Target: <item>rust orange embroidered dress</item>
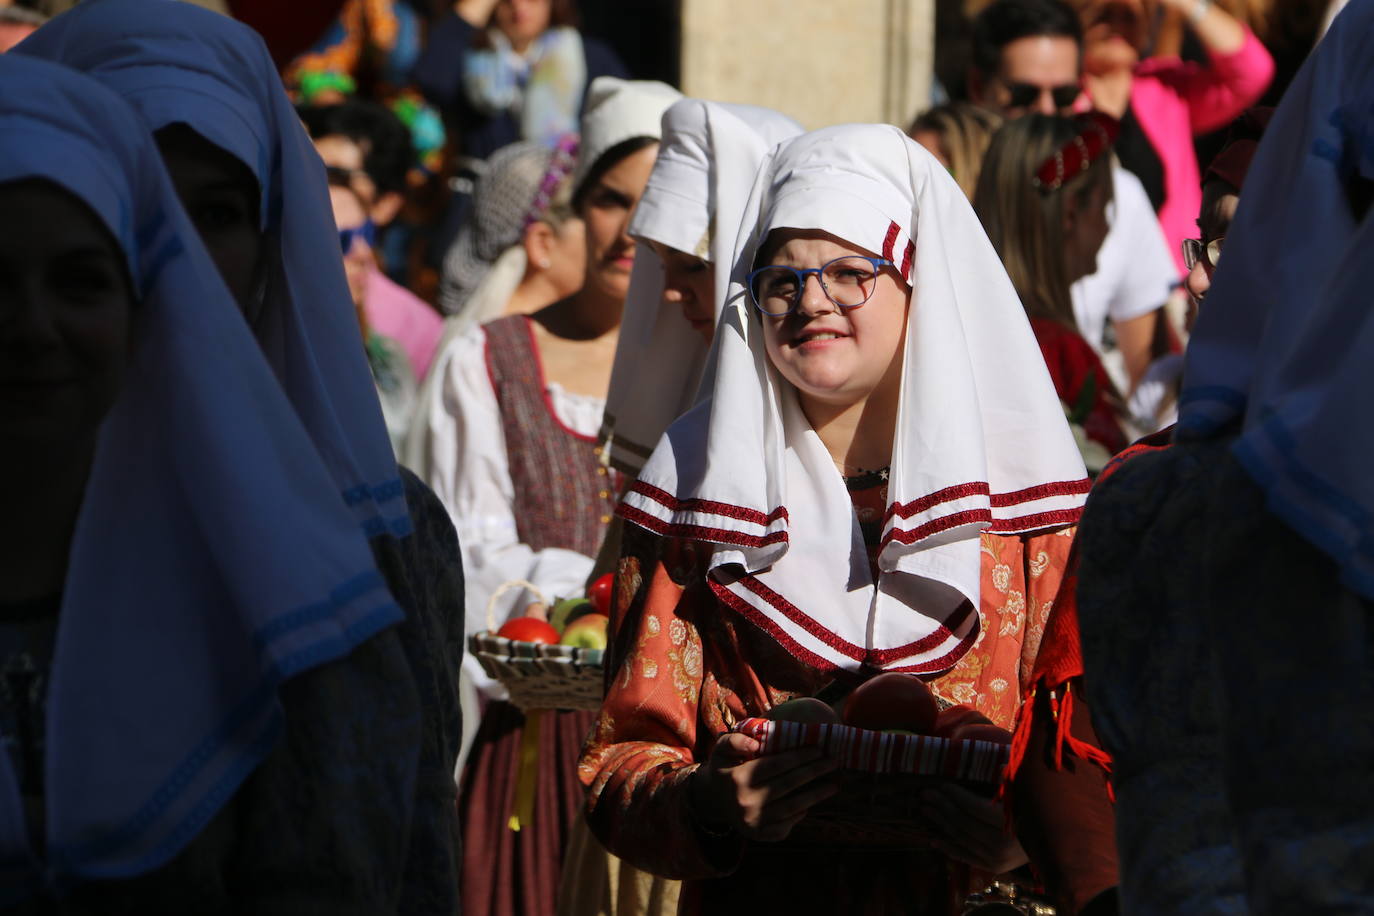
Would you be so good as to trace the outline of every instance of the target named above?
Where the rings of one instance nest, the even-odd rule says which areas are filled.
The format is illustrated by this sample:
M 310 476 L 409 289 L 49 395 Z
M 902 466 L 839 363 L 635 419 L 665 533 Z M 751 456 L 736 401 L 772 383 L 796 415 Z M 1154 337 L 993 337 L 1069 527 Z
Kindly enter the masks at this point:
M 707 836 L 696 827 L 687 807 L 687 780 L 718 737 L 738 722 L 796 696 L 815 695 L 833 678 L 798 660 L 767 635 L 720 602 L 702 577 L 708 551 L 696 542 L 659 536 L 628 525 L 619 576 L 617 630 L 607 671 L 613 672 L 607 696 L 578 772 L 590 789 L 588 817 L 594 831 L 613 853 L 647 871 L 684 879 L 680 913 L 812 912 L 818 900 L 832 913 L 950 913 L 981 878 L 932 851 L 833 846 L 804 822 L 781 844 L 759 844 Z M 931 682 L 933 690 L 948 701 L 972 706 L 1009 730 L 1029 681 L 1041 635 L 1071 546 L 1073 528 L 1020 537 L 982 534 L 982 631 L 972 648 L 952 670 Z M 886 487 L 852 493 L 858 519 L 880 518 Z
M 851 250 L 874 253 L 871 301 L 830 308 L 813 293 L 785 318 L 761 316 L 744 279 L 737 276 L 721 312 L 703 400 L 669 429 L 617 510 L 628 521 L 615 595 L 607 696 L 579 765 L 592 830 L 613 853 L 642 869 L 683 880 L 680 913 L 954 914 L 978 878 L 917 840 L 880 845 L 870 830 L 834 831 L 818 816 L 803 820 L 778 844 L 705 834 L 689 812 L 689 780 L 730 726 L 795 696 L 844 690 L 882 671 L 916 672 L 948 701 L 971 705 L 1005 728 L 1012 726 L 1089 483 L 1040 352 L 1010 282 L 961 190 L 933 157 L 890 125 L 847 125 L 803 135 L 776 147 L 760 169 L 743 224 L 752 228 L 734 262 L 751 265 L 771 233 L 823 232 Z M 905 310 L 899 379 L 863 409 L 894 411 L 889 468 L 845 479 L 805 412 L 806 393 L 767 349 L 821 317 L 834 335 L 823 364 L 863 387 L 854 365 L 873 356 L 862 345 L 871 322 L 891 322 L 893 308 Z

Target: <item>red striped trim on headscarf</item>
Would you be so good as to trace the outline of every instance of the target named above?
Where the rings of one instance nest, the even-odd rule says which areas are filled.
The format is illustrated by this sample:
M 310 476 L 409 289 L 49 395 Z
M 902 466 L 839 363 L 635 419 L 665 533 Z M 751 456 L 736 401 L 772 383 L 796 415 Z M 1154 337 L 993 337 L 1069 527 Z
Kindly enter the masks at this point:
M 687 512 L 696 511 L 766 526 L 780 519 L 788 520 L 787 508 L 779 506 L 766 515 L 760 511 L 721 502 L 701 499 L 680 500 L 672 494 L 644 482 L 637 481 L 630 487 L 631 491 L 647 498 L 674 512 Z
M 895 254 L 894 247 L 897 237 L 901 231 L 899 225 L 894 221 L 892 221 L 887 232 L 883 245 L 882 252 L 883 259 L 895 262 Z

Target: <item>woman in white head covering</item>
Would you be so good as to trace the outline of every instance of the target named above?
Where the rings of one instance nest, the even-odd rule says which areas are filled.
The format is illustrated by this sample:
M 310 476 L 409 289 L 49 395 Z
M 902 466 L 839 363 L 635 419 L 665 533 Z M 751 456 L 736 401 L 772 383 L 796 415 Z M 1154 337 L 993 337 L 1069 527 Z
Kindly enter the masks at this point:
M 26 912 L 394 912 L 402 891 L 420 745 L 420 699 L 395 627 L 403 618 L 369 552 L 367 540 L 179 205 L 152 140 L 125 102 L 95 81 L 46 62 L 11 54 L 0 58 L 0 357 L 0 465 L 13 486 L 0 556 L 0 856 L 4 902 Z
M 610 689 L 581 765 L 593 830 L 612 851 L 640 867 L 684 879 L 684 911 L 710 913 L 804 910 L 948 912 L 972 882 L 961 860 L 999 873 L 1024 861 L 992 804 L 953 788 L 929 793 L 929 824 L 938 852 L 848 846 L 803 819 L 809 807 L 832 793 L 830 760 L 803 750 L 746 762 L 759 747 L 730 726 L 797 695 L 839 696 L 880 670 L 920 673 L 936 694 L 1010 728 L 1021 674 L 1027 675 L 1088 483 L 1021 305 L 962 192 L 936 160 L 892 126 L 856 125 L 816 131 L 783 144 L 765 160 L 754 186 L 729 297 L 718 324 L 709 398 L 670 427 L 620 508 L 629 522 L 617 584 Z
M 155 137 L 180 199 L 333 481 L 336 492 L 368 537 L 391 592 L 407 613 L 400 634 L 422 695 L 424 728 L 418 804 L 408 848 L 404 909 L 448 911 L 455 895 L 451 774 L 460 734 L 454 671 L 461 653 L 462 630 L 457 615 L 463 583 L 453 533 L 442 507 L 414 475 L 399 470 L 389 442 L 346 281 L 323 166 L 283 90 L 271 58 L 258 35 L 240 23 L 189 4 L 159 0 L 94 0 L 55 18 L 14 52 L 52 59 L 89 73 L 128 100 Z
M 739 223 L 760 161 L 771 147 L 802 132 L 800 126 L 781 114 L 762 108 L 683 99 L 668 109 L 663 118 L 663 138 L 655 165 L 630 227 L 630 235 L 648 246 L 638 251 L 621 331 L 601 435 L 612 465 L 623 471 L 636 474 L 669 424 L 693 405 L 717 315 L 728 288 Z
M 1374 179 L 1374 57 L 1368 44 L 1374 4 L 1360 0 L 1342 11 L 1295 79 L 1264 132 L 1225 243 L 1225 267 L 1217 272 L 1188 347 L 1175 445 L 1128 461 L 1094 494 L 1082 528 L 1078 605 L 1087 687 L 1099 736 L 1114 760 L 1123 909 L 1139 912 L 1335 913 L 1365 911 L 1374 897 L 1374 793 L 1367 763 L 1374 755 L 1369 709 L 1374 702 L 1374 523 L 1374 487 L 1367 467 L 1374 437 L 1366 417 L 1374 370 L 1374 324 L 1369 307 Z
M 546 598 L 580 596 L 616 501 L 617 492 L 596 443 L 620 320 L 637 246 L 625 230 L 655 159 L 662 113 L 680 94 L 664 84 L 601 78 L 591 85 L 574 175 L 572 207 L 585 226 L 587 264 L 581 290 L 529 315 L 509 315 L 473 329 L 449 343 L 431 374 L 435 388 L 423 417 L 418 460 L 430 470 L 428 481 L 447 507 L 459 531 L 467 573 L 470 625 L 485 630 L 489 599 L 502 584 L 519 579 L 534 583 Z M 582 800 L 573 766 L 592 716 L 585 712 L 544 714 L 538 729 L 539 767 L 533 798 L 534 822 L 514 832 L 508 826 L 515 800 L 524 717 L 514 705 L 501 701 L 489 704 L 471 750 L 459 797 L 465 846 L 490 850 L 486 858 L 468 857 L 462 878 L 465 913 L 546 915 L 553 912 L 563 847 Z M 523 590 L 509 593 L 492 609 L 497 622 L 525 613 L 543 614 L 533 595 Z

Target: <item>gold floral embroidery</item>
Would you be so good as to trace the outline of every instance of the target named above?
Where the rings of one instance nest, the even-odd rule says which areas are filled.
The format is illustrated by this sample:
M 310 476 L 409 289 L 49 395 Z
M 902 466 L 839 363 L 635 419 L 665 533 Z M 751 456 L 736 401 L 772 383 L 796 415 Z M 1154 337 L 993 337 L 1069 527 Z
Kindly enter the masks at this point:
M 682 620 L 678 618 L 674 618 L 669 625 L 669 637 L 674 646 L 681 646 L 686 638 L 686 626 Z
M 1013 635 L 1023 628 L 1025 620 L 1024 614 L 1026 603 L 1022 592 L 1014 590 L 1008 593 L 1006 604 L 999 611 L 999 616 L 1001 620 L 998 635 L 1003 636 Z
M 1010 585 L 1011 575 L 1011 569 L 1009 565 L 999 563 L 992 568 L 991 575 L 992 583 L 997 590 L 1005 593 L 1008 589 Z
M 658 670 L 657 662 L 651 658 L 646 657 L 642 659 L 642 670 L 643 676 L 647 679 L 652 679 L 656 677 Z
M 647 618 L 645 626 L 648 637 L 657 637 L 661 631 L 661 622 L 657 615 L 650 614 Z
M 998 677 L 989 682 L 989 687 L 995 692 L 1000 693 L 1005 691 L 1008 687 L 1008 683 L 1004 678 Z
M 1048 552 L 1041 549 L 1029 563 L 1030 572 L 1032 578 L 1039 578 L 1049 566 L 1050 562 L 1050 558 Z

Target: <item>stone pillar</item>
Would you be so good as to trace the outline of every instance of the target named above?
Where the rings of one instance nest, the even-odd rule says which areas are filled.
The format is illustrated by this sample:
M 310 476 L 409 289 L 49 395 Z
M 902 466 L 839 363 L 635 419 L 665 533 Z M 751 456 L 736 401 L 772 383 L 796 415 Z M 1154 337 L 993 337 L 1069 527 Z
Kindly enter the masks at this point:
M 927 106 L 933 61 L 934 0 L 682 0 L 681 88 L 687 95 L 711 100 L 762 105 L 788 114 L 809 129 L 846 122 L 889 122 L 905 127 L 917 111 Z

